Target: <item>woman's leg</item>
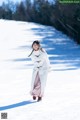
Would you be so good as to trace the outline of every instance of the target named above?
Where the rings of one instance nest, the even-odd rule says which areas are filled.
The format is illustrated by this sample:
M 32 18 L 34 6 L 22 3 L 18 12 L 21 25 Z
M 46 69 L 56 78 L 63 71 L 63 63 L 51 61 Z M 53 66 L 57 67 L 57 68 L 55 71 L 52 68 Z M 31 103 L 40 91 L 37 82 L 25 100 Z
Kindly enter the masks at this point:
M 39 96 L 38 97 L 38 101 L 41 101 L 43 96 L 44 96 L 45 86 L 46 88 L 47 75 L 47 71 L 46 70 L 44 71 L 40 71 L 39 74 L 41 85 L 41 91 Z
M 33 90 L 31 91 L 33 98 L 33 100 L 35 100 L 37 96 L 38 97 L 40 95 L 41 91 L 41 85 L 39 75 L 39 73 L 37 72 L 34 83 L 33 88 Z

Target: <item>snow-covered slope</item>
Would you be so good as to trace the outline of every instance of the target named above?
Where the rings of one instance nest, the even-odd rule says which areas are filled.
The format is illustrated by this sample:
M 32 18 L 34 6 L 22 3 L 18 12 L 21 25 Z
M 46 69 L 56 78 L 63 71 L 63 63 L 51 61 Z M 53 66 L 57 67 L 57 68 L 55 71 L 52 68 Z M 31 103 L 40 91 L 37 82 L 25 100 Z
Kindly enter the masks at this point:
M 65 35 L 55 29 L 51 27 L 32 23 L 24 22 L 1 20 L 0 21 L 0 114 L 4 112 L 8 113 L 8 120 L 80 120 L 80 47 Z M 33 66 L 31 61 L 28 57 L 29 54 L 31 50 L 31 45 L 33 41 L 39 39 L 41 42 L 42 47 L 44 47 L 49 55 L 49 57 L 51 64 L 51 70 L 48 75 L 47 83 L 45 91 L 45 95 L 42 101 L 40 102 L 34 102 L 31 97 L 29 93 L 30 89 L 31 81 L 32 70 Z

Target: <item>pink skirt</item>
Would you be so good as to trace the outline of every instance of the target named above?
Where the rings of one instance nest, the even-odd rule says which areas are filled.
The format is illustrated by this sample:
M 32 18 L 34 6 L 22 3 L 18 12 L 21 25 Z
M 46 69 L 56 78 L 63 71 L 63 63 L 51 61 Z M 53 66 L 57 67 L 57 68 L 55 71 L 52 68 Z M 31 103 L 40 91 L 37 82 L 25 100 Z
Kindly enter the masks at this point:
M 41 96 L 41 84 L 39 76 L 39 72 L 37 72 L 36 78 L 35 78 L 33 90 L 31 91 L 31 95 L 35 96 L 38 97 L 36 96 Z

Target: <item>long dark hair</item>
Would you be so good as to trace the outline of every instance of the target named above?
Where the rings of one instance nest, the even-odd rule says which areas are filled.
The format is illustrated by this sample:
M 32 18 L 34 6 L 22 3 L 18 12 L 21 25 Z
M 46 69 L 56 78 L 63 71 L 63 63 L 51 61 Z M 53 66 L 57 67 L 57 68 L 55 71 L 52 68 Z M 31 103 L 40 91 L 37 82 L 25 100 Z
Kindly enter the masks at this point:
M 40 50 L 43 52 L 44 52 L 42 48 L 41 47 L 40 43 L 37 39 L 36 41 L 33 41 L 32 46 L 32 50 L 29 56 L 28 56 L 29 58 L 32 54 L 34 50 L 33 47 L 34 43 L 35 44 L 39 45 Z

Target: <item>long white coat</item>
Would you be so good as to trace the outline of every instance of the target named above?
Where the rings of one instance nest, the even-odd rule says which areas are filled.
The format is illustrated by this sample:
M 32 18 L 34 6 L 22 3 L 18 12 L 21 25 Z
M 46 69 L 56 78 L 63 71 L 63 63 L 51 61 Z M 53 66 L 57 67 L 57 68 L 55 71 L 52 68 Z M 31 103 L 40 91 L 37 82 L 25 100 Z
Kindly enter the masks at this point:
M 41 85 L 41 96 L 45 95 L 44 94 L 44 90 L 46 85 L 46 83 L 48 72 L 50 65 L 50 64 L 47 53 L 46 52 L 43 48 L 42 50 L 40 49 L 37 51 L 33 51 L 32 56 L 31 54 L 31 58 L 34 64 L 33 72 L 32 77 L 31 88 L 31 92 L 33 90 L 35 78 L 36 78 L 37 72 L 39 72 L 39 74 Z

